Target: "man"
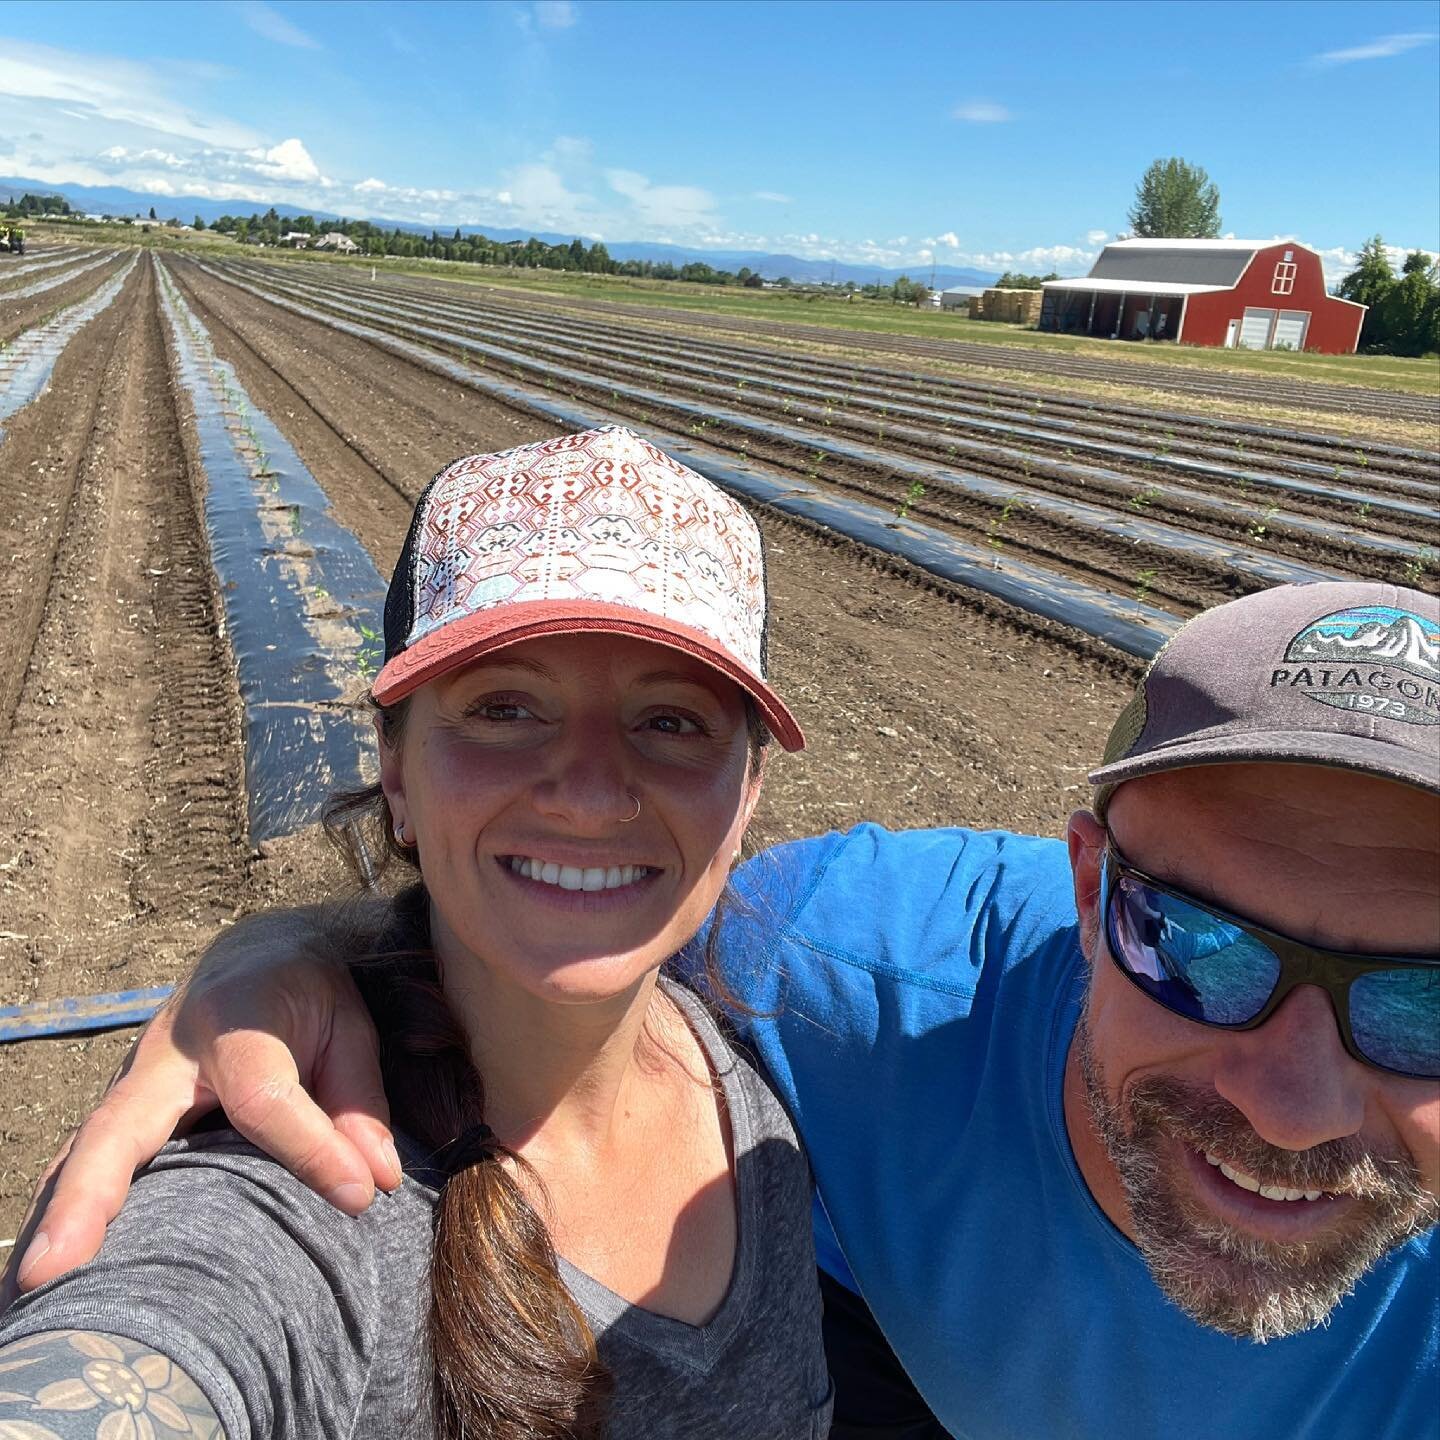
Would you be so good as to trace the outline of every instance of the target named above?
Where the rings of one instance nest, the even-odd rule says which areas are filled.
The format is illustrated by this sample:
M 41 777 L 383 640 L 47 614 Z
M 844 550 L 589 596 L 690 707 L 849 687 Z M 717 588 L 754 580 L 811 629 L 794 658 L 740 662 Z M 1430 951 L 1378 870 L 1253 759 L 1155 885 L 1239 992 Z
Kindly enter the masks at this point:
M 741 874 L 745 911 L 722 935 L 733 983 L 754 1013 L 741 1021 L 807 1142 L 818 1187 L 817 1238 L 828 1291 L 838 1436 L 999 1436 L 1433 1436 L 1440 1308 L 1435 1239 L 1440 1147 L 1440 606 L 1415 591 L 1342 583 L 1271 589 L 1193 620 L 1156 660 L 1110 736 L 1094 812 L 1071 818 L 1067 854 L 1058 843 L 1000 833 L 855 831 L 782 847 Z M 394 1183 L 367 1108 L 366 1038 L 351 1009 L 290 1019 L 254 996 L 255 967 L 215 975 L 142 1045 L 140 1060 L 82 1136 L 20 1270 L 29 1286 L 88 1256 L 133 1167 L 184 1111 L 217 1091 L 242 1129 L 299 1162 L 348 1209 L 369 1197 L 357 1157 L 289 1087 L 297 1072 L 267 1030 L 317 1066 L 317 1091 L 385 1183 Z

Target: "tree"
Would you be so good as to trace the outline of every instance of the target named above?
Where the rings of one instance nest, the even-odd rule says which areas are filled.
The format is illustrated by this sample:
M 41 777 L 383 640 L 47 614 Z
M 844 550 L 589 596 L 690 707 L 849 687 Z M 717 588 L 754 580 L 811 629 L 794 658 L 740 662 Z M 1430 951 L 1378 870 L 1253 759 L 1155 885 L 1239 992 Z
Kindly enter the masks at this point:
M 207 228 L 202 217 L 196 214 L 194 218 L 192 228 L 197 232 L 203 231 Z
M 929 293 L 928 289 L 923 283 L 911 280 L 907 275 L 901 275 L 891 286 L 892 303 L 902 303 L 920 305 L 928 299 Z
M 1390 288 L 1377 307 L 1378 327 L 1382 342 L 1389 353 L 1408 356 L 1420 356 L 1438 347 L 1434 331 L 1439 273 L 1425 252 L 1416 250 L 1406 257 L 1400 278 Z
M 994 288 L 1005 289 L 1040 289 L 1045 281 L 1059 279 L 1058 272 L 1050 272 L 1044 276 L 1006 271 L 996 283 Z
M 1338 296 L 1369 307 L 1363 323 L 1359 342 L 1362 349 L 1384 348 L 1383 302 L 1397 281 L 1382 237 L 1377 234 L 1364 244 L 1354 269 L 1342 279 L 1336 291 Z
M 153 205 L 149 209 L 148 217 L 151 221 L 155 221 L 157 217 L 156 211 Z
M 1127 215 L 1135 236 L 1143 238 L 1214 238 L 1220 234 L 1219 191 L 1203 168 L 1192 166 L 1179 157 L 1156 160 L 1148 167 L 1137 189 L 1135 203 Z

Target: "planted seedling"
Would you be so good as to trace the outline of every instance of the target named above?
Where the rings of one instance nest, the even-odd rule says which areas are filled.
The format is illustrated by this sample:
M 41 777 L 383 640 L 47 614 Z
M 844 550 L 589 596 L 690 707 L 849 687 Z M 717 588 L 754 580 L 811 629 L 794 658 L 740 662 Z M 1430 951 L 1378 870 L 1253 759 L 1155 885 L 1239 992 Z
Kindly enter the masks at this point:
M 1267 508 L 1259 519 L 1251 521 L 1247 527 L 1247 536 L 1253 542 L 1258 543 L 1264 540 L 1269 531 L 1269 522 L 1280 512 L 1278 504 Z
M 1136 585 L 1134 591 L 1134 596 L 1137 601 L 1144 602 L 1158 574 L 1158 568 L 1152 567 L 1138 570 L 1136 576 Z
M 1407 562 L 1402 573 L 1406 584 L 1412 587 L 1418 587 L 1428 571 L 1436 556 L 1429 546 L 1421 546 Z
M 912 481 L 908 487 L 905 495 L 896 511 L 897 518 L 901 520 L 907 519 L 911 507 L 925 495 L 925 487 L 922 482 L 917 479 Z
M 1148 485 L 1127 501 L 1129 507 L 1139 512 L 1145 511 L 1154 499 L 1158 497 L 1161 492 L 1159 487 L 1154 485 Z
M 987 542 L 993 549 L 1000 550 L 1004 543 L 1003 533 L 1015 511 L 1024 508 L 1024 500 L 1018 496 L 1012 496 L 1004 502 L 1000 514 L 992 519 L 987 528 L 986 535 Z
M 356 664 L 362 678 L 368 681 L 378 673 L 380 659 L 383 653 L 382 636 L 374 629 L 362 623 L 357 627 L 364 643 L 356 650 Z

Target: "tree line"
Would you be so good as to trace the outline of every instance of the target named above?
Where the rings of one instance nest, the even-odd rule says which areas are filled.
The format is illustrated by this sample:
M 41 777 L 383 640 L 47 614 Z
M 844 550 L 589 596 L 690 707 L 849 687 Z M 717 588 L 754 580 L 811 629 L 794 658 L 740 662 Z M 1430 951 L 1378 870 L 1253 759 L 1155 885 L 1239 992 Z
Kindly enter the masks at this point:
M 1377 234 L 1363 246 L 1354 269 L 1342 279 L 1335 293 L 1341 297 L 1369 306 L 1362 327 L 1359 346 L 1363 351 L 1416 357 L 1440 351 L 1440 263 L 1419 249 L 1406 257 L 1397 276 L 1381 236 Z
M 601 241 L 587 245 L 578 237 L 567 243 L 549 244 L 537 238 L 503 241 L 457 228 L 447 235 L 433 229 L 429 236 L 397 227 L 387 228 L 364 220 L 319 220 L 309 215 L 281 218 L 273 207 L 265 213 L 246 216 L 221 215 L 209 228 L 233 236 L 239 243 L 279 245 L 283 234 L 301 233 L 310 236 L 343 233 L 369 257 L 429 258 L 488 265 L 686 281 L 694 283 L 759 288 L 764 278 L 747 266 L 733 272 L 696 261 L 678 265 L 670 261 L 616 260 Z
M 18 201 L 11 195 L 4 211 L 5 218 L 13 220 L 28 218 L 44 214 L 61 215 L 69 215 L 75 213 L 63 196 L 58 194 L 44 195 L 37 195 L 26 192 Z

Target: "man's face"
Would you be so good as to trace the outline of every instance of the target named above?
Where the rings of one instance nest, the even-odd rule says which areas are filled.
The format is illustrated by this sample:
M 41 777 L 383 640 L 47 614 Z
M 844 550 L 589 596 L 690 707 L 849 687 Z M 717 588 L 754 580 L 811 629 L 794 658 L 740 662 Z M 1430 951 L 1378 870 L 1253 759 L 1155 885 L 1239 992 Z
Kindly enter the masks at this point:
M 1299 987 L 1258 1029 L 1235 1032 L 1204 1026 L 1167 1011 L 1124 977 L 1108 955 L 1097 906 L 1105 832 L 1084 812 L 1071 821 L 1070 840 L 1082 934 L 1092 970 L 1086 1006 L 1066 1067 L 1066 1128 L 1086 1181 L 1109 1217 L 1137 1243 L 1162 1289 L 1196 1319 L 1225 1332 L 1262 1341 L 1318 1325 L 1380 1255 L 1440 1218 L 1440 1082 L 1390 1075 L 1354 1060 L 1343 1048 L 1329 996 L 1314 986 Z M 1440 955 L 1440 801 L 1419 791 L 1366 776 L 1308 766 L 1272 764 L 1205 767 L 1127 782 L 1111 800 L 1107 820 L 1120 850 L 1134 866 L 1210 904 L 1302 941 L 1333 950 L 1403 955 Z

